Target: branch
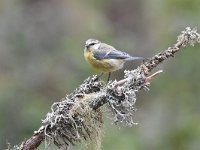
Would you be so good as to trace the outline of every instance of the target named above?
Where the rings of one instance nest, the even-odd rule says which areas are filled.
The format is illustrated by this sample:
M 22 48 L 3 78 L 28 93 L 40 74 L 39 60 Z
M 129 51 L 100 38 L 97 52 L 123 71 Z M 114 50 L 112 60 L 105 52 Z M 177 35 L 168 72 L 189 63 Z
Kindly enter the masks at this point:
M 149 75 L 152 70 L 158 65 L 162 62 L 170 57 L 174 57 L 174 54 L 189 44 L 193 46 L 198 42 L 200 44 L 200 35 L 197 31 L 196 28 L 192 29 L 188 26 L 178 37 L 177 42 L 171 47 L 170 47 L 163 52 L 157 54 L 144 62 L 137 69 L 129 71 L 124 71 L 124 79 L 117 81 L 110 81 L 106 86 L 103 81 L 98 79 L 97 75 L 92 76 L 87 79 L 72 93 L 68 95 L 63 99 L 59 102 L 55 102 L 51 107 L 51 111 L 47 114 L 45 119 L 42 121 L 42 125 L 40 129 L 34 133 L 30 139 L 26 140 L 19 146 L 15 146 L 14 150 L 15 149 L 31 150 L 35 149 L 45 140 L 45 147 L 47 147 L 52 143 L 53 143 L 60 148 L 61 147 L 68 149 L 70 145 L 74 145 L 84 140 L 88 147 L 99 150 L 101 146 L 101 140 L 103 128 L 103 120 L 101 107 L 105 105 L 105 103 L 112 115 L 113 120 L 116 124 L 120 124 L 131 127 L 132 125 L 136 124 L 133 119 L 133 116 L 135 111 L 136 93 L 143 89 L 148 90 L 150 82 L 158 75 L 163 71 L 161 70 L 151 75 Z

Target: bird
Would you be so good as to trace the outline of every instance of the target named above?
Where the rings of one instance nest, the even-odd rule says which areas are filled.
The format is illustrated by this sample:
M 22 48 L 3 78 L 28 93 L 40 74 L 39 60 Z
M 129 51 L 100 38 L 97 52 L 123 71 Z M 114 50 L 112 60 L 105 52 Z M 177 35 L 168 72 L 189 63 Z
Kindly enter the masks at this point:
M 109 73 L 107 81 L 108 83 L 112 72 L 116 71 L 123 68 L 124 64 L 126 61 L 137 60 L 143 60 L 143 57 L 134 57 L 127 53 L 116 49 L 112 46 L 95 39 L 88 39 L 85 43 L 84 54 L 85 60 L 95 69 L 102 72 L 98 77 L 102 76 L 105 73 Z

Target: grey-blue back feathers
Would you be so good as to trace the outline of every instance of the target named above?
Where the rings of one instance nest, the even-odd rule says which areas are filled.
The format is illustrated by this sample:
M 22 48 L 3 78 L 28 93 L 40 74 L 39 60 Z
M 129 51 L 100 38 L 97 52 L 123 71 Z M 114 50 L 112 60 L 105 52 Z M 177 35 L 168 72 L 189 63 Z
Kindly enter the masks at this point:
M 104 59 L 118 59 L 129 60 L 144 59 L 141 57 L 134 57 L 124 52 L 122 52 L 117 50 L 107 51 L 109 52 L 105 51 L 101 51 L 97 50 L 99 51 L 94 51 L 94 53 L 93 53 L 95 58 L 99 60 Z
M 94 53 L 93 52 L 95 58 L 99 60 L 104 59 L 118 59 L 129 60 L 144 59 L 141 57 L 134 57 L 130 55 L 129 54 L 115 49 L 114 47 L 104 43 L 101 43 L 100 48 L 99 46 L 98 50 L 95 50 Z

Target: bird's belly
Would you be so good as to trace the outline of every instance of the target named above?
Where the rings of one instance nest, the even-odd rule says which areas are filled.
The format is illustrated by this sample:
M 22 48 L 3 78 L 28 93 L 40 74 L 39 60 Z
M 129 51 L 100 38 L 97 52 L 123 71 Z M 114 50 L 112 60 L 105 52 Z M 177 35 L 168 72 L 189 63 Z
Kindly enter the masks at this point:
M 113 67 L 113 71 L 115 71 L 123 68 L 124 62 L 123 60 L 117 59 L 107 59 L 109 60 L 105 60 Z
M 85 56 L 86 59 L 88 63 L 92 65 L 95 69 L 100 71 L 103 72 L 111 72 L 121 69 L 123 66 L 124 62 L 123 60 L 115 59 L 106 59 L 98 60 L 91 56 L 91 55 L 89 56 Z

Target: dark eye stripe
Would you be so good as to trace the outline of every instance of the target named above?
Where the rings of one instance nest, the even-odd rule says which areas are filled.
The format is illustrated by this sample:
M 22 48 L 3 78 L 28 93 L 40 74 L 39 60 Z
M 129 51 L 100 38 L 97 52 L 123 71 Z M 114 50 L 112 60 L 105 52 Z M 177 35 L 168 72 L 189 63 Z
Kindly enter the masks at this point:
M 92 46 L 93 45 L 95 45 L 95 43 L 90 43 L 92 44 L 88 44 Z

